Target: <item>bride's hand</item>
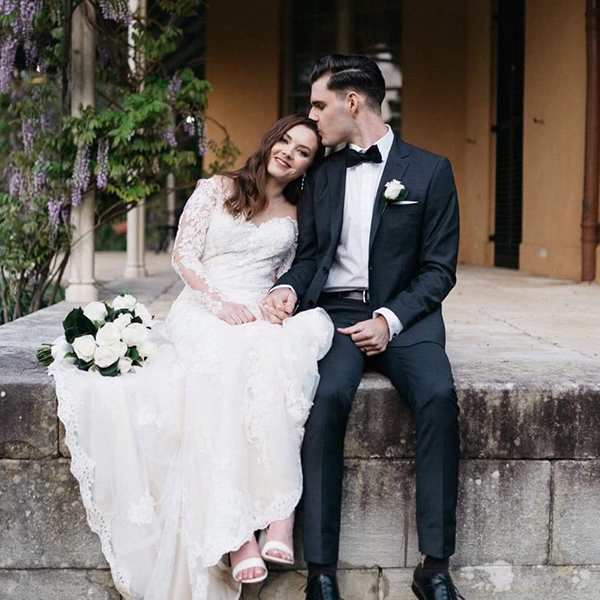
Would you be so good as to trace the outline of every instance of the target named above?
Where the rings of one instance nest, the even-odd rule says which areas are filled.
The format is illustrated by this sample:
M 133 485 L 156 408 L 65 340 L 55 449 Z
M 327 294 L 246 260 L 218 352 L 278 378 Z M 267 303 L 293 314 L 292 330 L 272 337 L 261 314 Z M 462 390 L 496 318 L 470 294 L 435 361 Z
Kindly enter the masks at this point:
M 222 309 L 217 315 L 217 317 L 231 325 L 239 325 L 252 322 L 256 320 L 256 318 L 250 310 L 245 305 L 228 302 L 222 302 Z

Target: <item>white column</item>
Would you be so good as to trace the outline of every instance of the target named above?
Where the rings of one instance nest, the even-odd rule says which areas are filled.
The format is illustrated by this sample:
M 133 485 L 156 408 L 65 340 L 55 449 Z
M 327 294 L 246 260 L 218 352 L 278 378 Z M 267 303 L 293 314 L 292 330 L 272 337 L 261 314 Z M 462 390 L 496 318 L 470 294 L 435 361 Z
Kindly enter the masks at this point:
M 171 253 L 174 240 L 173 232 L 176 225 L 176 193 L 175 189 L 176 183 L 175 177 L 172 173 L 167 175 L 167 224 L 169 227 L 169 246 L 167 247 Z
M 145 203 L 141 202 L 127 213 L 127 247 L 126 264 L 124 272 L 124 278 L 131 279 L 143 278 L 147 276 L 147 271 L 145 265 Z M 137 62 L 143 69 L 143 57 L 138 49 L 134 45 L 133 37 L 134 29 L 130 24 L 128 37 L 129 49 L 129 67 L 134 74 L 138 68 Z M 129 10 L 145 23 L 147 14 L 147 0 L 129 0 Z
M 81 204 L 73 208 L 71 214 L 71 222 L 75 228 L 72 236 L 76 243 L 71 247 L 69 285 L 66 290 L 66 300 L 70 302 L 86 302 L 97 300 L 98 296 L 94 271 L 94 221 L 95 193 L 91 191 L 83 196 Z M 84 106 L 95 106 L 95 65 L 96 35 L 88 20 L 93 18 L 94 10 L 91 0 L 85 0 L 74 12 L 72 22 L 72 80 L 71 115 L 79 116 L 78 107 L 80 103 Z

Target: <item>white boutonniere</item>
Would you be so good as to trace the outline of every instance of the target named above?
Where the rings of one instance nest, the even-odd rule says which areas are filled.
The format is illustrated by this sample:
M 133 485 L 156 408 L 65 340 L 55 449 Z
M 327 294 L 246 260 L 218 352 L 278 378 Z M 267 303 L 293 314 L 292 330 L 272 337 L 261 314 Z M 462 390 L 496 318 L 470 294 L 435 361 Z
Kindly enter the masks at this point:
M 401 181 L 394 179 L 385 183 L 385 190 L 383 195 L 386 202 L 382 214 L 384 213 L 388 205 L 404 200 L 408 197 L 408 191 Z

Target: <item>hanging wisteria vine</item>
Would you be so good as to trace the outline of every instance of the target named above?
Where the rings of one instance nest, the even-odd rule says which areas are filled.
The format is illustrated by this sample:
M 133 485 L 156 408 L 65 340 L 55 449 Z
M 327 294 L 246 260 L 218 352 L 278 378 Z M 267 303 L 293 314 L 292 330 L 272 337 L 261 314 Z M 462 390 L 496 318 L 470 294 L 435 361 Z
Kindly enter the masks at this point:
M 181 186 L 194 185 L 200 174 L 200 160 L 212 143 L 207 140 L 204 112 L 210 85 L 184 63 L 168 74 L 162 60 L 175 51 L 183 33 L 178 24 L 190 19 L 202 4 L 201 0 L 157 1 L 153 5 L 160 13 L 163 27 L 150 29 L 137 16 L 130 13 L 127 0 L 0 0 L 0 294 L 3 303 L 0 324 L 57 299 L 61 280 L 71 244 L 76 243 L 70 223 L 71 209 L 83 203 L 88 193 L 95 191 L 97 222 L 124 211 L 133 203 L 164 195 L 166 174 L 174 171 Z M 97 108 L 83 107 L 77 116 L 71 116 L 70 91 L 76 83 L 71 80 L 71 13 L 64 13 L 68 6 L 72 11 L 85 2 L 97 34 L 96 69 Z M 214 148 L 218 163 L 210 163 L 213 169 L 231 166 L 238 152 L 226 135 L 222 145 Z M 129 63 L 131 38 L 144 50 L 146 60 L 137 61 L 134 74 Z

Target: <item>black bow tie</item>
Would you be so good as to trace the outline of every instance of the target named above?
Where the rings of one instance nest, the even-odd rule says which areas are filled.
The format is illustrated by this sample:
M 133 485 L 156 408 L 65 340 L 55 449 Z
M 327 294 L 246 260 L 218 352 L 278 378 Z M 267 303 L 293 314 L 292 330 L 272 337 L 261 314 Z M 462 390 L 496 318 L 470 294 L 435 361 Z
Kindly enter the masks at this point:
M 382 158 L 377 145 L 373 145 L 364 152 L 359 152 L 348 147 L 346 153 L 346 168 L 352 167 L 360 163 L 365 162 L 382 163 Z

